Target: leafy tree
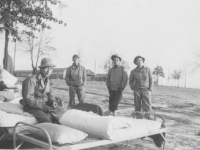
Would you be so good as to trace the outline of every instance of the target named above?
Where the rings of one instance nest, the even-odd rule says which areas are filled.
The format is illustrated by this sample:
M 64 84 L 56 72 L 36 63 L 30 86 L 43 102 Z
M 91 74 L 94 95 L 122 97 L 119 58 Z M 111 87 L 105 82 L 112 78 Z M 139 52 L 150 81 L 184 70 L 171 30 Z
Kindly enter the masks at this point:
M 158 67 L 154 68 L 153 75 L 155 75 L 157 79 L 157 86 L 159 82 L 159 76 L 165 78 L 164 71 L 163 73 L 163 68 L 160 66 L 156 66 Z
M 52 46 L 51 45 L 52 37 L 51 39 L 50 35 L 45 33 L 46 32 L 41 32 L 38 38 L 34 37 L 33 37 L 26 35 L 22 38 L 22 51 L 26 54 L 30 55 L 31 59 L 31 65 L 33 70 L 32 74 L 36 74 L 37 73 L 38 61 L 40 57 L 41 56 L 45 56 L 52 55 L 56 53 L 56 49 Z
M 172 74 L 173 75 L 171 75 L 174 80 L 178 81 L 178 85 L 176 86 L 180 87 L 179 86 L 180 79 L 182 74 L 181 71 L 179 71 L 175 70 Z
M 123 60 L 122 59 L 121 64 L 125 69 L 125 70 L 129 70 L 130 68 L 129 63 L 127 61 Z
M 0 27 L 0 30 L 5 30 L 5 40 L 4 57 L 3 61 L 4 67 L 5 69 L 7 67 L 8 61 L 8 46 L 10 35 L 18 40 L 20 39 L 21 34 L 25 34 L 29 36 L 34 37 L 35 36 L 33 31 L 40 31 L 44 29 L 51 29 L 49 22 L 54 22 L 59 24 L 63 24 L 63 21 L 59 20 L 53 16 L 53 14 L 49 6 L 51 5 L 55 5 L 59 4 L 59 0 L 0 0 L 0 15 L 2 16 L 0 19 L 0 23 L 4 26 Z

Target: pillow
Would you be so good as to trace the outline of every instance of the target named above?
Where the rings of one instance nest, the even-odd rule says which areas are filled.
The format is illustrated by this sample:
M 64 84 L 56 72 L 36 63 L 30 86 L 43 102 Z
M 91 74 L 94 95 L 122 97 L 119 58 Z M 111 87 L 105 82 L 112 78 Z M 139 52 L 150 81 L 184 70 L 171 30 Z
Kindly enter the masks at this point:
M 14 76 L 4 69 L 2 69 L 1 72 L 1 76 L 0 77 L 1 81 L 5 82 L 3 83 L 5 84 L 14 85 L 17 81 L 18 79 Z
M 19 93 L 17 93 L 12 90 L 7 90 L 5 91 L 0 91 L 0 95 L 4 97 L 6 99 L 4 100 L 8 102 L 14 100 L 16 98 L 21 97 L 21 94 Z
M 1 95 L 0 96 L 0 102 L 3 102 L 5 99 L 5 97 Z
M 24 112 L 23 107 L 22 105 L 8 102 L 2 102 L 4 103 L 0 103 L 0 110 L 4 111 L 8 113 L 12 113 L 26 116 L 32 116 L 32 115 L 26 112 Z
M 53 143 L 60 144 L 71 143 L 78 142 L 86 138 L 87 136 L 87 134 L 81 131 L 65 126 L 56 124 L 48 123 L 41 123 L 34 126 L 39 127 L 45 129 L 46 129 L 50 136 Z M 47 140 L 46 134 L 44 134 L 44 132 L 42 130 L 30 127 L 28 130 L 30 132 L 35 136 L 44 140 Z

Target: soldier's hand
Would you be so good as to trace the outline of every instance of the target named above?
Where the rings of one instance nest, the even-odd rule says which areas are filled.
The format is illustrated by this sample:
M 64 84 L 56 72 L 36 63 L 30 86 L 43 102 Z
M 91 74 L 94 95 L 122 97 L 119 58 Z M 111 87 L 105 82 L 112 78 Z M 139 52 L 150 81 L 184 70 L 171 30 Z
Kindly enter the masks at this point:
M 56 112 L 57 111 L 53 109 L 53 108 L 46 105 L 45 105 L 43 109 L 44 111 L 44 112 L 48 113 L 52 112 Z
M 53 108 L 57 108 L 58 106 L 57 102 L 55 102 L 57 101 L 53 102 L 52 106 Z

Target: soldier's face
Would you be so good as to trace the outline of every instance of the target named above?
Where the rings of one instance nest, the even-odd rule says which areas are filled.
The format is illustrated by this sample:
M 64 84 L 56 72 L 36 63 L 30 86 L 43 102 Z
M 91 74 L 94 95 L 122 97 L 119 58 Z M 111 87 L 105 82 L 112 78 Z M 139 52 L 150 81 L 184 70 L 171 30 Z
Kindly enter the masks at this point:
M 144 63 L 142 58 L 137 58 L 136 63 L 137 66 L 143 66 L 143 62 Z
M 43 76 L 48 77 L 52 74 L 53 70 L 53 67 L 44 67 L 40 69 L 40 71 L 42 75 Z
M 120 62 L 119 58 L 115 57 L 114 59 L 113 57 L 113 63 L 115 66 L 120 64 Z
M 79 58 L 75 57 L 72 58 L 72 59 L 75 64 L 78 64 L 79 62 Z

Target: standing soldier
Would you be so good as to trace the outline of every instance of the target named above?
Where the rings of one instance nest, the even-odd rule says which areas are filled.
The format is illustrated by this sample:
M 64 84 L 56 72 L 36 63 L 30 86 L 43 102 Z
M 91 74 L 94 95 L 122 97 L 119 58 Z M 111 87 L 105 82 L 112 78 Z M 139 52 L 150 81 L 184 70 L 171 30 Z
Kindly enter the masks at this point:
M 121 58 L 116 54 L 117 55 L 112 55 L 111 59 L 112 59 L 114 66 L 108 72 L 108 74 L 106 84 L 109 91 L 109 109 L 110 110 L 106 111 L 105 115 L 109 115 L 112 111 L 113 115 L 113 116 L 117 116 L 116 111 L 118 109 L 118 105 L 120 102 L 122 98 L 122 92 L 125 88 L 126 87 L 128 78 L 127 75 L 126 71 L 125 71 L 123 66 L 120 66 L 120 64 Z
M 85 91 L 84 87 L 86 80 L 86 71 L 84 67 L 80 65 L 79 60 L 79 56 L 77 55 L 75 55 L 72 57 L 73 63 L 70 67 L 67 68 L 66 75 L 65 80 L 66 78 L 66 82 L 69 87 L 69 94 L 70 98 L 68 108 L 72 108 L 75 104 L 75 94 L 76 92 L 79 102 L 84 102 L 85 96 Z
M 130 76 L 129 83 L 131 88 L 134 92 L 134 97 L 135 111 L 139 111 L 143 110 L 145 112 L 151 112 L 152 108 L 151 107 L 151 94 L 153 86 L 152 74 L 150 68 L 144 66 L 143 64 L 145 60 L 146 59 L 140 56 L 136 56 L 134 60 L 134 64 L 138 66 L 137 67 L 131 71 Z

